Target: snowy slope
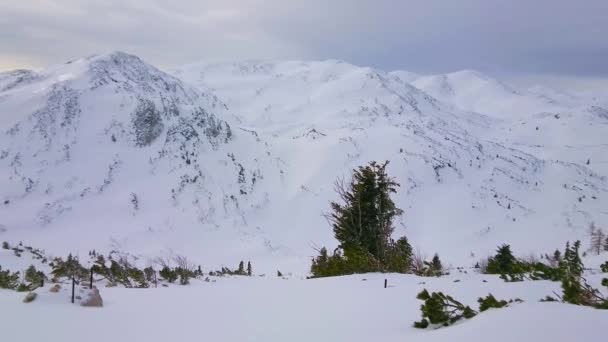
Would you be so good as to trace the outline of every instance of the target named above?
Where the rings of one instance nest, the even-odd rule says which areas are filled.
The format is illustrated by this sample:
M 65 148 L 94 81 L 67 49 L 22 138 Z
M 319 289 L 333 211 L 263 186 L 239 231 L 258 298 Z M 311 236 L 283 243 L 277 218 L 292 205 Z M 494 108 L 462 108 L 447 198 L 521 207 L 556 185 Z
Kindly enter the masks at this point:
M 0 94 L 0 200 L 0 223 L 4 228 L 0 239 L 15 243 L 22 240 L 34 246 L 60 254 L 70 251 L 84 253 L 92 248 L 129 250 L 154 253 L 174 248 L 180 250 L 184 245 L 213 254 L 222 249 L 234 257 L 235 251 L 216 242 L 242 239 L 241 228 L 249 213 L 267 202 L 265 184 L 279 180 L 279 171 L 264 145 L 252 130 L 244 130 L 237 123 L 233 126 L 224 120 L 233 120 L 225 105 L 210 93 L 204 93 L 130 55 L 118 52 L 82 59 L 36 72 L 2 74 L 3 90 Z M 260 240 L 256 244 L 265 250 L 266 241 Z M 221 225 L 223 231 L 219 237 L 215 234 Z M 243 248 L 237 242 L 233 248 Z
M 305 274 L 317 246 L 335 247 L 331 230 L 322 215 L 335 197 L 333 182 L 366 162 L 390 160 L 389 172 L 402 186 L 394 200 L 406 212 L 396 223 L 396 235 L 405 235 L 426 254 L 437 253 L 454 265 L 472 265 L 502 243 L 510 243 L 518 254 L 550 252 L 572 239 L 586 239 L 589 222 L 607 226 L 608 182 L 602 169 L 564 152 L 564 146 L 551 150 L 546 147 L 547 134 L 542 133 L 542 147 L 535 132 L 549 131 L 548 125 L 531 133 L 517 120 L 564 122 L 570 119 L 533 116 L 510 120 L 464 109 L 432 96 L 402 79 L 406 73 L 388 73 L 339 61 L 305 62 L 254 62 L 188 65 L 166 74 L 134 56 L 118 52 L 78 60 L 39 71 L 18 71 L 0 74 L 0 241 L 22 242 L 57 255 L 117 249 L 147 260 L 163 254 L 183 254 L 204 266 L 236 265 L 240 259 L 251 260 L 263 272 L 285 271 Z M 562 134 L 568 129 L 556 124 L 552 131 Z M 600 141 L 600 134 L 586 134 Z
M 539 94 L 514 88 L 496 79 L 472 70 L 463 70 L 453 73 L 425 76 L 416 79 L 411 83 L 418 88 L 435 97 L 460 109 L 482 113 L 499 118 L 510 119 L 525 117 L 535 114 L 546 112 L 551 112 L 562 109 L 562 104 L 545 94 Z
M 3 333 L 9 340 L 36 341 L 51 338 L 62 341 L 81 341 L 84 335 L 90 342 L 121 341 L 181 341 L 202 340 L 236 342 L 249 341 L 356 341 L 367 342 L 380 340 L 389 342 L 406 341 L 532 341 L 536 342 L 577 341 L 599 342 L 605 340 L 604 328 L 608 322 L 606 311 L 579 306 L 557 303 L 538 303 L 539 299 L 559 290 L 559 283 L 542 281 L 507 283 L 493 276 L 457 274 L 439 278 L 420 278 L 408 275 L 391 275 L 370 274 L 364 275 L 310 280 L 248 277 L 220 278 L 215 282 L 198 282 L 186 287 L 153 288 L 147 289 L 100 288 L 105 303 L 103 308 L 85 308 L 69 304 L 69 287 L 56 294 L 49 293 L 47 288 L 37 290 L 40 298 L 29 304 L 20 303 L 23 294 L 0 289 L 0 321 L 10 323 L 3 325 Z M 446 328 L 419 330 L 412 327 L 413 322 L 420 320 L 420 302 L 414 296 L 424 288 L 449 294 L 477 310 L 477 298 L 491 293 L 499 299 L 521 299 L 525 302 L 500 309 L 491 309 L 473 318 Z M 24 322 L 35 322 L 36 329 L 24 329 Z M 383 289 L 383 278 L 388 278 L 390 287 Z M 112 327 L 102 330 L 101 325 Z
M 389 171 L 403 185 L 397 200 L 406 213 L 399 224 L 398 234 L 405 233 L 427 253 L 438 251 L 461 263 L 466 263 L 471 255 L 486 254 L 502 241 L 514 244 L 516 250 L 528 252 L 563 244 L 567 239 L 586 238 L 587 225 L 593 220 L 604 226 L 608 218 L 601 208 L 605 205 L 607 186 L 603 173 L 592 170 L 578 160 L 563 159 L 560 151 L 550 157 L 518 148 L 525 140 L 509 133 L 509 127 L 517 122 L 454 108 L 453 104 L 441 102 L 407 83 L 394 74 L 337 61 L 310 62 L 290 61 L 286 62 L 255 62 L 187 65 L 172 72 L 180 78 L 203 87 L 211 87 L 245 122 L 275 139 L 268 139 L 275 151 L 286 163 L 288 187 L 293 189 L 294 197 L 281 212 L 290 212 L 284 223 L 294 216 L 292 207 L 305 214 L 288 224 L 303 227 L 293 232 L 297 239 L 301 239 L 303 230 L 313 237 L 311 226 L 324 226 L 314 242 L 322 241 L 323 232 L 328 234 L 322 218 L 313 219 L 316 213 L 326 210 L 328 199 L 334 198 L 331 184 L 336 177 L 347 174 L 349 169 L 372 160 L 391 160 Z M 270 219 L 282 220 L 277 214 Z M 294 193 L 299 186 L 302 194 Z

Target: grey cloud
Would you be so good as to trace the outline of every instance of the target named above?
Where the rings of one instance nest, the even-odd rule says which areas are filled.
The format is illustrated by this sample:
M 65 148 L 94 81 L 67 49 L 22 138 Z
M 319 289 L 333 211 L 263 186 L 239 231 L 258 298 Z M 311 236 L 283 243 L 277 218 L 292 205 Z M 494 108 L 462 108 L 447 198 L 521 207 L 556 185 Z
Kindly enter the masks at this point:
M 438 72 L 468 68 L 500 72 L 529 72 L 565 74 L 608 74 L 608 39 L 605 34 L 608 30 L 608 2 L 604 0 L 569 1 L 565 0 L 462 0 L 458 1 L 432 0 L 307 0 L 192 0 L 172 1 L 150 0 L 22 0 L 12 3 L 0 4 L 0 63 L 19 58 L 46 64 L 93 53 L 119 49 L 135 53 L 154 63 L 166 66 L 199 60 L 227 60 L 261 58 L 281 59 L 288 58 L 317 59 L 334 58 L 385 69 L 406 69 L 415 71 Z

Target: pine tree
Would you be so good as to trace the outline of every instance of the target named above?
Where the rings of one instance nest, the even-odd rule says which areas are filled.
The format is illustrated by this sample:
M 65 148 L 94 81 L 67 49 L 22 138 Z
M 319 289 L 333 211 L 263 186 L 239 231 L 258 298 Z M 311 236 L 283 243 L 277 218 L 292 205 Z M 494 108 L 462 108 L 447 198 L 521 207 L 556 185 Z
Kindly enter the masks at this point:
M 252 276 L 252 266 L 250 261 L 248 261 L 247 268 L 247 274 L 248 276 Z
M 401 215 L 402 211 L 396 207 L 389 194 L 395 193 L 399 184 L 387 175 L 386 170 L 388 163 L 380 164 L 372 162 L 368 165 L 354 170 L 351 182 L 347 185 L 342 182 L 336 182 L 336 189 L 344 203 L 340 204 L 336 202 L 331 203 L 332 213 L 326 215 L 332 225 L 336 239 L 340 242 L 340 246 L 344 251 L 362 248 L 378 260 L 384 263 L 393 230 L 392 222 L 395 216 Z
M 244 261 L 240 261 L 237 272 L 238 275 L 245 275 Z
M 504 244 L 498 248 L 496 256 L 489 259 L 488 264 L 486 269 L 486 273 L 493 274 L 511 274 L 515 273 L 517 264 L 517 260 L 512 253 L 509 245 Z
M 424 260 L 424 266 L 425 264 L 424 271 L 418 275 L 426 276 L 441 276 L 443 272 L 443 267 L 438 255 L 436 253 L 430 262 Z
M 25 273 L 25 281 L 29 282 L 32 288 L 32 286 L 39 286 L 45 278 L 45 276 L 43 272 L 39 271 L 32 265 L 27 268 L 27 269 Z

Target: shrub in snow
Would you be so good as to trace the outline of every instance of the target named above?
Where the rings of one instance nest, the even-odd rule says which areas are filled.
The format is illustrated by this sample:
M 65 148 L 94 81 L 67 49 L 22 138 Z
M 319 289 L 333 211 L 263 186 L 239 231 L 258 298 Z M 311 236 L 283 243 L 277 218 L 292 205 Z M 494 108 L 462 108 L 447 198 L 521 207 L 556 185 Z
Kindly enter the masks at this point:
M 41 286 L 43 281 L 46 277 L 42 271 L 39 271 L 32 265 L 26 270 L 25 275 L 25 281 L 30 283 L 30 287 L 35 288 L 33 287 Z
M 30 287 L 24 283 L 21 283 L 16 287 L 16 291 L 19 292 L 25 292 L 30 291 Z
M 548 295 L 544 298 L 540 299 L 540 302 L 556 302 L 559 301 L 555 298 Z
M 430 295 L 426 289 L 417 295 L 417 299 L 423 300 L 425 302 L 421 306 L 422 320 L 414 323 L 414 327 L 423 329 L 428 327 L 430 325 L 437 325 L 448 326 L 459 320 L 464 318 L 467 319 L 474 317 L 477 313 L 477 312 L 457 301 L 450 296 L 446 295 L 441 292 L 433 292 Z
M 58 293 L 60 291 L 61 287 L 59 284 L 56 284 L 50 288 L 49 291 L 52 293 Z
M 568 242 L 560 267 L 560 271 L 562 276 L 562 292 L 563 290 L 562 300 L 572 304 L 589 306 L 602 309 L 608 309 L 608 300 L 602 295 L 600 291 L 590 286 L 582 276 L 584 267 L 579 255 L 580 241 L 576 241 L 571 248 Z
M 19 284 L 19 272 L 15 272 L 13 273 L 9 270 L 5 270 L 3 271 L 0 266 L 0 288 L 5 289 L 9 289 L 13 290 L 16 289 Z
M 148 287 L 145 272 L 130 264 L 126 258 L 120 258 L 117 260 L 110 260 L 110 267 L 107 267 L 105 259 L 103 255 L 98 255 L 96 260 L 92 268 L 93 272 L 102 276 L 111 283 L 118 284 L 130 288 L 135 287 L 140 288 L 144 288 Z
M 8 242 L 6 241 L 5 240 L 2 244 L 2 248 L 4 249 L 8 249 L 6 250 L 10 249 L 10 246 Z
M 88 279 L 89 271 L 80 264 L 78 258 L 73 257 L 70 253 L 65 261 L 60 258 L 56 258 L 53 263 L 51 274 L 53 275 L 54 282 L 55 281 L 62 278 L 69 278 L 67 279 L 76 278 L 74 279 L 79 280 Z
M 147 267 L 143 270 L 145 277 L 146 281 L 150 283 L 154 282 L 156 279 L 156 270 L 154 270 L 154 268 L 150 266 L 151 267 Z
M 517 259 L 513 255 L 509 245 L 504 244 L 498 248 L 496 256 L 490 258 L 486 267 L 486 273 L 491 274 L 509 274 L 518 273 L 518 263 Z
M 164 279 L 170 283 L 172 283 L 176 281 L 178 277 L 176 271 L 172 269 L 167 266 L 165 266 L 159 271 L 159 275 Z
M 601 265 L 600 268 L 601 272 L 606 273 L 608 273 L 608 261 L 607 261 Z
M 500 308 L 504 307 L 508 305 L 508 302 L 504 300 L 498 300 L 491 294 L 490 294 L 484 298 L 479 297 L 481 298 L 478 299 L 479 307 L 479 312 L 483 312 L 491 308 Z

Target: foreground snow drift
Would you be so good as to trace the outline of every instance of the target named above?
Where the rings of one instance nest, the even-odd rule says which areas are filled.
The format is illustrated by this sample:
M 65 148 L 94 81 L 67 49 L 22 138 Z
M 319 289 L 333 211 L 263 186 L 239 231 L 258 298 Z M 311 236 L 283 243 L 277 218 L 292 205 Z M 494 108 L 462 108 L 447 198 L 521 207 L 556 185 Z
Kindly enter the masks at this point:
M 105 303 L 103 308 L 83 308 L 69 303 L 69 290 L 65 286 L 59 294 L 48 293 L 48 288 L 38 290 L 39 298 L 31 304 L 21 304 L 22 294 L 0 290 L 0 320 L 4 339 L 19 341 L 55 340 L 60 341 L 172 341 L 208 340 L 213 341 L 450 341 L 605 341 L 604 328 L 608 322 L 608 312 L 559 303 L 538 303 L 539 298 L 559 291 L 559 284 L 546 281 L 506 283 L 495 277 L 457 273 L 442 278 L 422 278 L 406 275 L 391 275 L 373 274 L 312 280 L 257 277 L 218 278 L 216 282 L 198 282 L 190 286 L 146 289 L 100 288 Z M 424 288 L 443 291 L 476 308 L 476 299 L 491 292 L 499 299 L 521 298 L 526 302 L 503 309 L 489 310 L 470 320 L 436 330 L 419 330 L 412 328 L 412 323 L 420 318 L 419 302 L 414 296 Z M 384 278 L 389 279 L 389 288 L 383 289 Z

